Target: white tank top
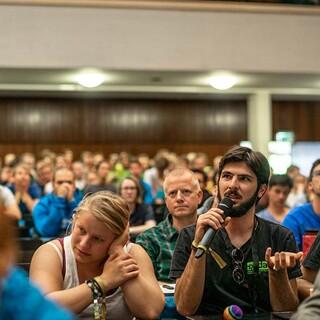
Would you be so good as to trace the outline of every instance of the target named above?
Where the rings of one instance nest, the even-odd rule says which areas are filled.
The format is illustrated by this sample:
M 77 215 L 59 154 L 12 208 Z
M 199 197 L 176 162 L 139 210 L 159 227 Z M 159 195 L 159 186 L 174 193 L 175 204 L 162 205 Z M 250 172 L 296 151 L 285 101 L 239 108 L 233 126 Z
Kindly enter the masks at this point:
M 134 318 L 127 305 L 125 302 L 121 288 L 119 287 L 113 294 L 104 298 L 104 302 L 106 303 L 106 319 L 111 320 L 130 320 Z M 63 245 L 64 243 L 65 264 L 64 289 L 72 288 L 80 285 L 78 275 L 76 262 L 71 245 L 71 235 L 64 238 Z M 82 319 L 93 319 L 93 305 L 91 304 L 77 316 Z M 61 260 L 61 263 L 63 263 L 63 259 L 62 254 L 60 250 L 54 242 L 49 242 L 57 251 Z M 124 247 L 125 251 L 129 253 L 132 243 Z

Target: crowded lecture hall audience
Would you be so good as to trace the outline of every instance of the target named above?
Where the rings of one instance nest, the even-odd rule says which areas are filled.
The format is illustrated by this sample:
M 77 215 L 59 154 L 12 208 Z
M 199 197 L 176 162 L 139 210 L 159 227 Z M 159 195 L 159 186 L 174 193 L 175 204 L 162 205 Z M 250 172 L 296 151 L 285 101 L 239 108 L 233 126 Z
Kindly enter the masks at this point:
M 16 227 L 20 254 L 16 255 L 13 234 L 1 233 L 1 244 L 27 272 L 27 276 L 39 286 L 46 298 L 14 266 L 10 259 L 1 262 L 1 315 L 12 312 L 12 306 L 6 297 L 9 279 L 30 291 L 30 301 L 39 304 L 39 315 L 51 310 L 62 319 L 71 319 L 70 314 L 57 306 L 61 305 L 76 315 L 92 318 L 94 311 L 100 320 L 106 311 L 108 319 L 158 318 L 163 319 L 168 317 L 180 319 L 187 315 L 220 313 L 231 304 L 237 305 L 244 313 L 297 311 L 294 319 L 308 319 L 308 315 L 320 314 L 313 305 L 320 306 L 319 279 L 320 234 L 316 237 L 320 227 L 320 158 L 313 163 L 307 179 L 296 165 L 289 166 L 286 174 L 273 174 L 265 157 L 261 154 L 242 147 L 236 147 L 210 160 L 206 154 L 193 152 L 181 155 L 161 149 L 153 158 L 146 154 L 131 155 L 125 152 L 106 155 L 99 151 L 85 151 L 78 157 L 69 149 L 56 153 L 47 149 L 36 155 L 29 152 L 22 154 L 5 154 L 1 160 L 0 183 L 1 215 L 7 217 L 0 220 L 1 227 L 7 226 L 7 219 Z M 195 258 L 199 243 L 209 225 L 215 231 L 211 245 L 203 256 Z M 224 196 L 231 198 L 234 204 L 227 218 L 217 206 Z

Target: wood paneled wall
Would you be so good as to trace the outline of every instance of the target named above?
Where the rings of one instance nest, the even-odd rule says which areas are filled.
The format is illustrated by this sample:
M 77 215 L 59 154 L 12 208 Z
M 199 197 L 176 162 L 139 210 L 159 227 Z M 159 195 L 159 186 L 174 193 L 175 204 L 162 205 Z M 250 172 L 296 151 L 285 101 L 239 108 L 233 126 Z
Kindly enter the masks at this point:
M 0 98 L 0 105 L 0 155 L 10 152 L 21 153 L 30 150 L 38 155 L 41 149 L 48 148 L 56 152 L 60 152 L 65 148 L 71 148 L 77 156 L 84 150 L 102 151 L 106 154 L 125 150 L 134 154 L 145 152 L 153 156 L 159 148 L 167 148 L 180 154 L 192 151 L 207 152 L 211 157 L 224 152 L 232 145 L 247 139 L 247 127 L 246 100 L 206 100 L 122 99 L 66 99 L 32 98 Z
M 320 101 L 273 101 L 273 108 L 272 112 L 273 116 L 273 138 L 277 131 L 293 131 L 295 134 L 295 141 L 320 141 L 320 132 L 319 128 L 320 118 Z

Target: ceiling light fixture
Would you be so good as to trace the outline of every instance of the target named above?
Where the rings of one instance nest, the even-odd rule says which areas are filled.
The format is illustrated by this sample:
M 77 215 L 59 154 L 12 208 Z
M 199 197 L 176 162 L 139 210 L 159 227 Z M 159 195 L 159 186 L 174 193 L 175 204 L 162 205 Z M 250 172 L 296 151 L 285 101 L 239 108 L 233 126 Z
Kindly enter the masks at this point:
M 221 90 L 226 90 L 232 88 L 237 82 L 237 78 L 232 75 L 225 73 L 219 73 L 209 78 L 208 81 L 209 85 L 216 89 Z
M 102 84 L 105 80 L 105 76 L 103 74 L 96 72 L 90 71 L 92 72 L 84 72 L 78 75 L 77 78 L 76 77 L 78 83 L 83 86 L 89 88 L 93 88 L 97 87 Z

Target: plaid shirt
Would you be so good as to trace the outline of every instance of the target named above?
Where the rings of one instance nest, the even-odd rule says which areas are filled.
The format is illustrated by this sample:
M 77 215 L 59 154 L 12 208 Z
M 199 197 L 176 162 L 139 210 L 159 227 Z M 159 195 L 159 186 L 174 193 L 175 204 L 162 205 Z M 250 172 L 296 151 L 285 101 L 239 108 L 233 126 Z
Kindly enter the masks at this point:
M 150 257 L 152 262 L 157 280 L 162 281 L 169 282 L 173 282 L 169 277 L 171 262 L 174 250 L 178 236 L 178 232 L 172 225 L 172 218 L 170 214 L 165 219 L 156 226 L 151 228 L 140 234 L 137 238 L 135 242 L 143 247 L 146 251 Z

